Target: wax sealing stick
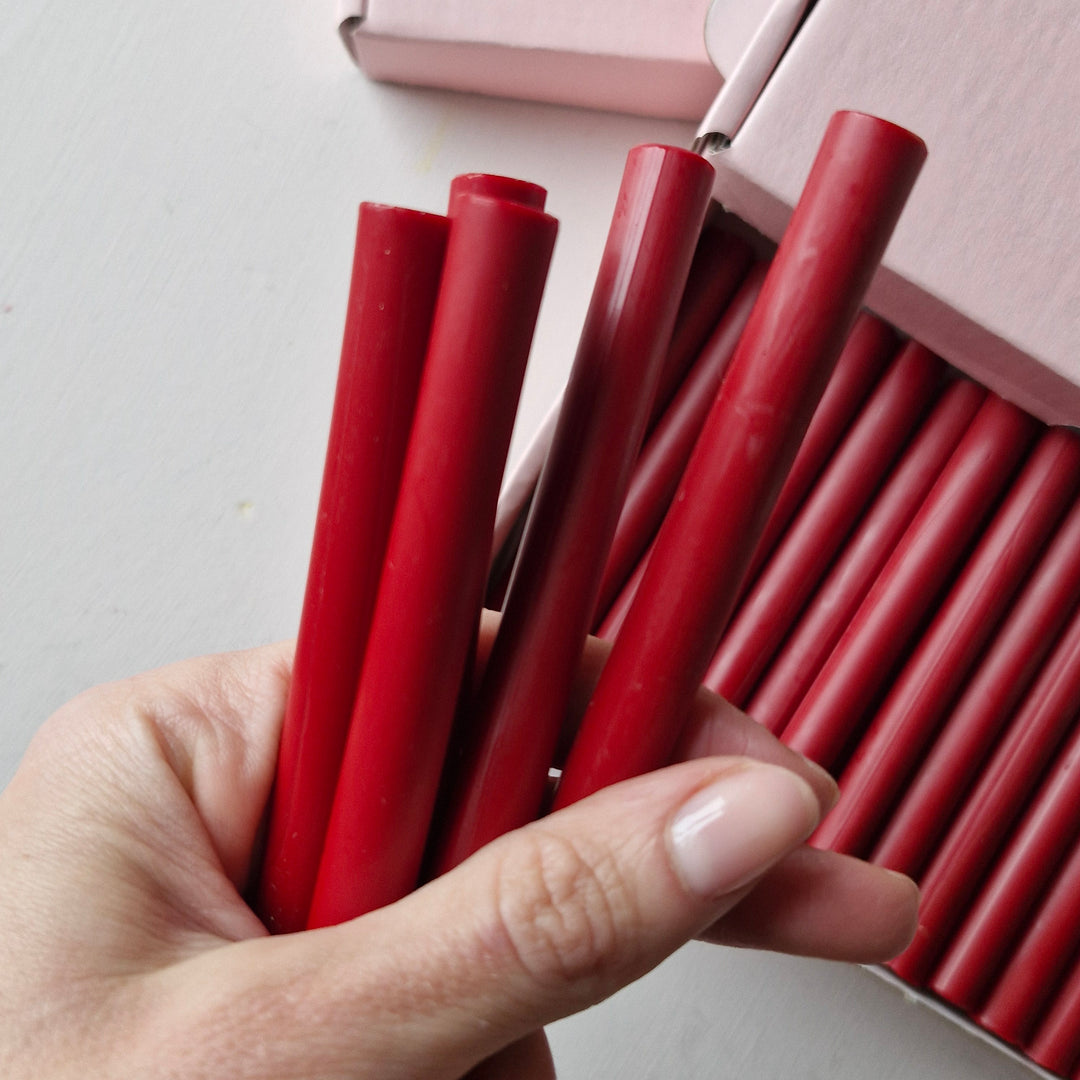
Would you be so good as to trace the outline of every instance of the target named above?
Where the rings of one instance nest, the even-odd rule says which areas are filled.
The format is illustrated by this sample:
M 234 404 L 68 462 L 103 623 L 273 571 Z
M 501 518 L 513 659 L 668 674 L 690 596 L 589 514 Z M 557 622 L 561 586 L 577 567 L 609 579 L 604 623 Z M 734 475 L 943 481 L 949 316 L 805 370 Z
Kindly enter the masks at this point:
M 655 389 L 711 191 L 713 168 L 697 155 L 675 148 L 647 145 L 631 150 L 553 444 L 541 475 L 504 606 L 504 614 L 478 694 L 466 715 L 464 747 L 432 865 L 438 873 L 450 868 L 487 841 L 534 818 L 540 810 L 552 757 L 595 605 L 601 574 L 631 471 L 648 420 Z
M 684 469 L 761 287 L 765 272 L 765 266 L 759 266 L 750 272 L 641 450 L 634 468 L 602 577 L 596 611 L 606 613 L 654 536 L 675 492 Z
M 1042 437 L 897 680 L 859 743 L 842 775 L 840 800 L 811 839 L 813 845 L 856 855 L 865 855 L 907 780 L 952 705 L 990 638 L 1010 607 L 1016 593 L 1046 545 L 1080 485 L 1080 440 L 1064 429 L 1052 429 Z
M 1080 599 L 1080 502 L 1070 510 L 960 698 L 951 711 L 945 725 L 884 830 L 871 857 L 874 863 L 911 875 L 919 875 L 992 750 L 1002 728 L 1014 714 Z
M 932 487 L 985 398 L 986 392 L 971 381 L 961 380 L 949 386 L 907 450 L 810 603 L 753 694 L 747 707 L 751 715 L 776 735 L 783 730 Z
M 269 928 L 277 933 L 304 929 L 374 604 L 443 263 L 449 222 L 441 216 L 365 203 L 360 208 L 346 324 L 314 538 L 269 817 L 267 845 L 254 905 Z
M 415 886 L 457 695 L 477 628 L 499 482 L 556 229 L 554 219 L 530 207 L 472 195 L 456 208 L 426 361 L 359 687 L 309 919 L 311 927 L 336 923 L 392 901 Z
M 1076 729 L 1032 802 L 934 974 L 930 984 L 934 991 L 971 1014 L 983 1004 L 994 978 L 1038 904 L 1048 883 L 1080 833 L 1080 728 Z
M 903 978 L 917 984 L 924 982 L 930 975 L 993 858 L 1001 848 L 1039 778 L 1080 710 L 1080 611 L 1074 615 L 1002 739 L 982 775 L 952 824 L 920 884 L 922 893 L 918 928 L 912 944 L 889 965 Z
M 547 192 L 542 186 L 521 179 L 486 173 L 466 173 L 454 177 L 451 182 L 448 204 L 448 216 L 452 219 L 470 195 L 483 196 L 516 203 L 542 211 L 545 207 Z
M 1078 1062 L 1080 1058 L 1080 958 L 1074 958 L 1071 969 L 1064 983 L 1055 995 L 1052 1005 L 1033 1038 L 1024 1045 L 1024 1050 L 1037 1064 L 1057 1074 L 1076 1077 Z
M 745 705 L 748 695 L 885 476 L 941 388 L 945 375 L 944 364 L 919 344 L 910 343 L 901 352 L 871 396 L 744 601 L 740 604 L 703 681 L 707 687 L 739 706 Z
M 1029 415 L 993 395 L 983 405 L 942 474 L 784 730 L 782 741 L 828 769 L 832 767 L 863 719 L 944 586 L 965 555 L 971 541 L 989 515 L 1034 438 L 1037 424 Z
M 754 580 L 870 392 L 882 374 L 899 345 L 896 334 L 886 323 L 863 311 L 857 318 L 787 476 L 756 548 L 745 578 L 747 585 Z
M 667 763 L 690 705 L 729 617 L 758 540 L 856 316 L 862 298 L 925 157 L 925 145 L 912 133 L 864 114 L 839 112 L 832 118 L 806 184 L 660 533 L 634 602 L 613 647 L 563 771 L 555 806 L 564 806 L 604 786 Z
M 595 632 L 599 638 L 613 643 L 625 620 L 644 574 L 648 560 L 651 556 L 654 544 L 650 544 L 639 560 L 628 579 L 607 610 Z
M 1080 845 L 1074 844 L 1008 960 L 978 1018 L 981 1025 L 1012 1044 L 1022 1045 L 1031 1040 L 1040 1019 L 1048 1009 L 1069 968 L 1070 961 L 1080 949 Z

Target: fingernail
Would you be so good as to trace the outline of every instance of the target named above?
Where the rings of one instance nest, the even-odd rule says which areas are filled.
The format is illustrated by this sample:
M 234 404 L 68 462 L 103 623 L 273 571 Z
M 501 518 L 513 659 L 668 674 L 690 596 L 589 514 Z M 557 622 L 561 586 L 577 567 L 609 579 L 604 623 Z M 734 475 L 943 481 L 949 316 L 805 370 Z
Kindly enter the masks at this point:
M 821 787 L 821 791 L 825 794 L 825 799 L 820 805 L 820 810 L 822 817 L 837 804 L 840 796 L 840 789 L 836 780 L 825 768 L 803 755 L 800 755 L 808 771 L 812 773 Z
M 820 818 L 818 799 L 808 784 L 794 773 L 775 765 L 753 764 L 733 770 L 694 794 L 677 812 L 669 827 L 670 849 L 675 870 L 690 892 L 704 899 L 718 898 L 749 883 L 810 835 Z

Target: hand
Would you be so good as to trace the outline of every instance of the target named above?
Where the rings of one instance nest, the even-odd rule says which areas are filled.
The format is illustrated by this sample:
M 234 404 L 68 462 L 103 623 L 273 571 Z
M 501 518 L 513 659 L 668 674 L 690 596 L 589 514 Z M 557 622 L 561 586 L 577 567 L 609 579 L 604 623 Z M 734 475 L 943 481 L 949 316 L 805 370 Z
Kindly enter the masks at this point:
M 451 873 L 387 908 L 333 929 L 270 938 L 242 899 L 271 782 L 290 671 L 290 645 L 188 662 L 85 693 L 58 712 L 38 734 L 0 803 L 0 1072 L 10 1080 L 58 1080 L 65 1077 L 292 1080 L 461 1076 L 481 1061 L 476 1076 L 550 1077 L 541 1025 L 599 1001 L 647 971 L 690 937 L 869 963 L 900 951 L 913 929 L 917 892 L 908 880 L 850 859 L 800 846 L 835 795 L 832 782 L 729 705 L 702 690 L 684 746 L 699 758 L 620 785 L 495 842 Z

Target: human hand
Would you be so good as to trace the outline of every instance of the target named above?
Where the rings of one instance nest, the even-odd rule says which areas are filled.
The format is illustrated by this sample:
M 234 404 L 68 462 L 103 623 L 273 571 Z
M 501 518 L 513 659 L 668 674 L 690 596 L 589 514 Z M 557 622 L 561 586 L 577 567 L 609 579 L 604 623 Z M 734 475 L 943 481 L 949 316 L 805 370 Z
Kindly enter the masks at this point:
M 65 1077 L 290 1080 L 456 1078 L 484 1060 L 475 1076 L 550 1077 L 541 1025 L 601 1000 L 645 972 L 691 937 L 869 963 L 900 951 L 913 929 L 917 893 L 910 881 L 853 860 L 800 846 L 834 796 L 833 783 L 728 704 L 702 690 L 683 747 L 698 758 L 611 788 L 490 845 L 461 866 L 395 904 L 340 927 L 270 938 L 244 901 L 260 820 L 270 790 L 291 664 L 291 645 L 191 661 L 87 692 L 60 710 L 37 735 L 0 805 L 0 1074 L 11 1080 L 60 1080 Z

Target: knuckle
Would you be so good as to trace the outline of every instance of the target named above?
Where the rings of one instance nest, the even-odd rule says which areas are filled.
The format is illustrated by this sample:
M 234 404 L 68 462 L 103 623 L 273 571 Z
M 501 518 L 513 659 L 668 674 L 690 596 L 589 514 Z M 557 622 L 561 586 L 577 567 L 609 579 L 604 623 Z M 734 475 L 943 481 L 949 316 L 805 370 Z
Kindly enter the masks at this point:
M 536 827 L 516 835 L 496 867 L 497 914 L 504 934 L 524 973 L 533 984 L 560 994 L 572 986 L 588 998 L 596 995 L 627 963 L 640 917 L 633 889 L 621 867 L 617 853 Z

